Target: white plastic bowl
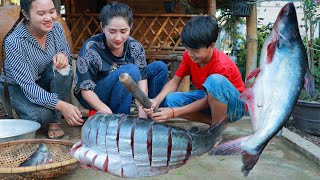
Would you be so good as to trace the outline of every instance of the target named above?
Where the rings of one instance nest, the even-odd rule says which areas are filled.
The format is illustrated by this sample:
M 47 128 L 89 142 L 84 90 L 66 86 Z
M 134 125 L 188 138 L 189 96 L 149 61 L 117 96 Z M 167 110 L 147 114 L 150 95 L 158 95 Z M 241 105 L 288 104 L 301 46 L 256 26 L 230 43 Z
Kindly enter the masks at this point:
M 30 121 L 32 120 L 14 119 L 0 119 L 0 143 L 14 140 L 27 139 L 34 139 L 35 137 L 36 132 L 41 126 L 38 122 Z

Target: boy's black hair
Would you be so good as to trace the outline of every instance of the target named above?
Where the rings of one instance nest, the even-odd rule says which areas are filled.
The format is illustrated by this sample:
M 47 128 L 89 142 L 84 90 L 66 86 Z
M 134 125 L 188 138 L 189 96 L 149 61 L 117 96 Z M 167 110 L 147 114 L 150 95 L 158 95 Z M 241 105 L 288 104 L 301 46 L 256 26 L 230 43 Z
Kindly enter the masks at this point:
M 100 16 L 100 20 L 102 24 L 102 26 L 108 25 L 109 24 L 111 19 L 115 17 L 121 17 L 127 20 L 127 21 L 130 27 L 133 23 L 133 16 L 132 9 L 127 5 L 123 3 L 111 2 L 110 3 L 104 6 L 101 11 Z
M 205 47 L 207 48 L 212 44 L 216 42 L 218 36 L 219 28 L 217 22 L 213 16 L 196 16 L 189 20 L 184 27 L 181 35 L 182 43 L 186 46 L 190 48 L 197 49 Z

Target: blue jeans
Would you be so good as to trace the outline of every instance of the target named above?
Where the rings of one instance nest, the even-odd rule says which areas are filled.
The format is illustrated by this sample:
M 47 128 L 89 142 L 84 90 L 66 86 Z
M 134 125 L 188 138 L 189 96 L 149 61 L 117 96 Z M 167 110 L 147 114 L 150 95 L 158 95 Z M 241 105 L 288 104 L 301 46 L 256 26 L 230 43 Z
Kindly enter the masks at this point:
M 10 103 L 12 107 L 16 112 L 21 119 L 23 119 L 35 121 L 41 124 L 41 126 L 45 126 L 50 123 L 60 123 L 61 114 L 59 111 L 50 109 L 31 102 L 27 98 L 24 94 L 19 85 L 15 85 L 9 84 L 8 86 L 10 99 Z M 46 90 L 46 91 L 58 94 L 58 99 L 66 101 L 68 98 L 70 93 L 73 77 L 72 69 L 70 70 L 69 75 L 63 76 L 55 70 L 52 69 L 52 62 L 47 67 L 45 71 L 41 74 L 41 78 L 36 82 L 39 86 Z M 3 98 L 3 92 L 4 88 L 3 83 L 0 83 L 0 94 Z
M 239 98 L 240 94 L 239 92 L 228 79 L 221 75 L 217 74 L 209 75 L 203 85 L 205 90 L 196 90 L 188 92 L 175 92 L 169 93 L 166 97 L 164 101 L 164 106 L 169 107 L 179 107 L 184 106 L 200 99 L 204 97 L 206 93 L 210 94 L 216 99 L 222 103 L 228 105 L 227 114 L 230 122 L 234 122 L 238 120 L 244 116 L 245 112 L 245 108 L 244 101 Z M 201 111 L 205 113 L 211 114 L 211 108 L 208 108 Z
M 137 83 L 141 75 L 137 66 L 133 64 L 128 64 L 120 67 L 104 78 L 97 81 L 94 91 L 102 102 L 109 106 L 113 113 L 119 113 L 130 114 L 130 109 L 132 101 L 132 95 L 122 84 L 119 80 L 119 76 L 123 73 L 128 73 L 132 78 Z M 152 99 L 156 97 L 162 89 L 167 82 L 168 70 L 166 64 L 161 61 L 157 61 L 147 65 L 146 70 L 148 85 L 148 97 Z M 79 93 L 78 99 L 80 103 L 84 108 L 89 109 L 93 109 L 82 97 L 81 93 Z

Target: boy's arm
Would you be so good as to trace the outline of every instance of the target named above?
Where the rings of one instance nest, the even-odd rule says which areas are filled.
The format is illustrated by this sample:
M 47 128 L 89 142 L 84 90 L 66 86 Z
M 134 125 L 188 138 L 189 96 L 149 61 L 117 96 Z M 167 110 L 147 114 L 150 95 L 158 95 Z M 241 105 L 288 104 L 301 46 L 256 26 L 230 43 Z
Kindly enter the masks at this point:
M 205 97 L 192 103 L 185 106 L 180 107 L 176 107 L 172 108 L 173 107 L 167 108 L 159 108 L 159 111 L 152 114 L 149 116 L 155 121 L 160 122 L 164 122 L 171 118 L 177 117 L 177 116 L 188 119 L 188 115 L 195 112 L 199 112 L 199 111 L 209 107 L 207 97 L 206 95 Z M 211 121 L 203 120 L 199 117 L 199 122 L 201 122 L 209 124 L 211 123 Z
M 180 83 L 182 82 L 183 78 L 180 77 L 176 75 L 174 75 L 174 77 L 167 83 L 166 84 L 158 95 L 154 98 L 153 103 L 151 108 L 152 110 L 158 107 L 163 100 L 164 100 L 167 95 L 168 94 L 175 91 L 179 88 Z

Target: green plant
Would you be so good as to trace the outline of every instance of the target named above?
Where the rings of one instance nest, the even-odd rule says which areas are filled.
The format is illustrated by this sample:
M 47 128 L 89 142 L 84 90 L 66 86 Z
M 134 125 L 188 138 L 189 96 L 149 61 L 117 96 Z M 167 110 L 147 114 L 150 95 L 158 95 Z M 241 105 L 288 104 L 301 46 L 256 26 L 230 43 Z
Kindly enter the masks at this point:
M 246 73 L 246 61 L 247 51 L 246 44 L 246 40 L 244 36 L 238 35 L 237 42 L 238 40 L 239 44 L 237 50 L 234 50 L 237 52 L 232 52 L 235 54 L 237 61 L 236 59 L 236 64 L 239 69 L 240 70 L 243 81 L 245 81 Z
M 232 50 L 231 55 L 236 57 L 236 61 L 235 61 L 242 75 L 242 78 L 245 78 L 246 60 L 246 41 L 245 37 L 239 29 L 241 29 L 240 27 L 244 25 L 245 23 L 244 18 L 242 17 L 232 15 L 232 13 L 231 9 L 219 9 L 220 16 L 217 17 L 218 22 L 220 27 L 225 30 L 229 37 L 227 41 L 230 43 L 229 46 Z
M 247 48 L 247 46 L 245 36 L 240 34 L 237 34 L 236 38 L 238 43 L 239 42 L 241 42 L 237 45 L 238 47 L 235 54 L 236 54 L 237 59 L 236 63 L 240 70 L 245 70 L 241 72 L 242 73 L 242 77 L 245 78 L 246 71 L 245 73 L 246 64 Z M 258 43 L 257 52 L 257 63 L 259 64 L 262 46 L 263 46 L 265 40 L 268 36 L 272 29 L 273 25 L 274 24 L 270 23 L 266 25 L 260 25 L 257 32 Z
M 320 38 L 316 38 L 314 41 L 314 42 L 313 46 L 315 51 L 314 50 L 314 54 L 313 59 L 314 57 L 313 64 L 313 74 L 315 81 L 315 86 L 319 88 L 320 90 Z
M 228 35 L 230 36 L 230 42 L 231 42 L 230 46 L 234 47 L 237 46 L 237 41 L 239 37 L 240 37 L 242 32 L 240 32 L 238 27 L 244 25 L 245 23 L 244 18 L 242 17 L 232 15 L 232 11 L 229 9 L 222 9 L 224 10 L 220 10 L 221 15 L 217 18 L 218 23 L 219 21 L 219 26 L 223 27 Z
M 305 30 L 305 45 L 307 48 L 309 67 L 314 78 L 315 86 L 315 90 L 316 94 L 313 98 L 306 96 L 305 91 L 302 91 L 302 92 L 299 98 L 302 100 L 307 100 L 320 101 L 320 66 L 320 39 L 315 39 L 314 36 L 315 30 L 317 25 L 320 20 L 320 14 L 318 10 L 317 12 L 317 5 L 314 0 L 300 0 L 300 1 L 302 5 L 297 8 L 302 8 L 304 13 L 304 17 L 301 19 L 305 22 L 303 26 Z
M 274 23 L 269 23 L 266 25 L 261 24 L 258 29 L 258 37 L 257 35 L 258 39 L 257 56 L 257 63 L 259 66 L 260 61 L 260 57 L 262 48 L 265 41 L 268 36 L 272 30 L 273 26 Z M 260 23 L 260 21 L 257 22 Z
M 299 97 L 300 100 L 311 101 L 315 101 L 319 102 L 320 100 L 320 91 L 319 89 L 315 89 L 315 95 L 314 97 L 310 97 L 306 90 L 304 89 L 302 89 Z

